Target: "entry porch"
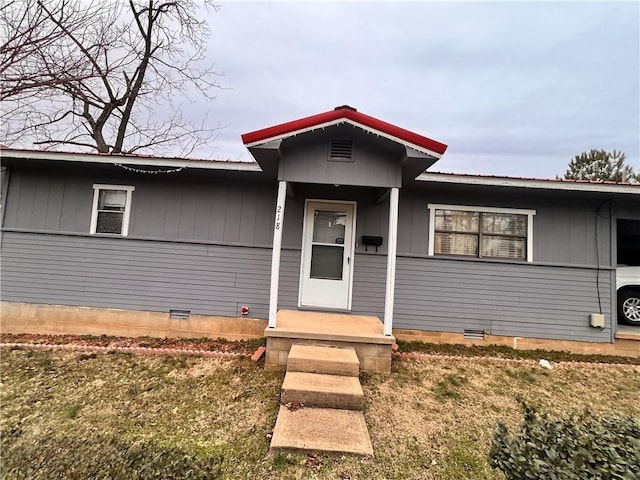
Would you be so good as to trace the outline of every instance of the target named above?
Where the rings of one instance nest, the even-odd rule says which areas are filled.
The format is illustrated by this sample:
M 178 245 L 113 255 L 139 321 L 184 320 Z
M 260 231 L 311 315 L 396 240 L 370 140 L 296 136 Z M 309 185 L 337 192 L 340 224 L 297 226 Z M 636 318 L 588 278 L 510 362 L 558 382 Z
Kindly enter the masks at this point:
M 277 314 L 276 326 L 264 329 L 267 340 L 267 348 L 265 360 L 265 368 L 272 371 L 285 370 L 290 347 L 294 344 L 327 346 L 341 348 L 349 347 L 354 348 L 360 362 L 360 371 L 383 373 L 390 373 L 391 367 L 392 346 L 395 342 L 395 336 L 384 334 L 383 325 L 379 318 L 373 316 L 355 315 L 340 313 L 326 313 L 307 311 L 279 310 Z

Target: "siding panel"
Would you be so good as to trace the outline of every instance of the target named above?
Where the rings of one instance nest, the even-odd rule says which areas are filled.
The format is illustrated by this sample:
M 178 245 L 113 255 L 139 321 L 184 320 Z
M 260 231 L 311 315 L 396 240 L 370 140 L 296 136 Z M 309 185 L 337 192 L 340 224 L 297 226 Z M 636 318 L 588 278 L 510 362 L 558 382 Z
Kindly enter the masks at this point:
M 601 304 L 607 323 L 604 332 L 590 327 L 588 315 L 599 311 L 596 284 L 596 269 L 588 268 L 551 267 L 537 265 L 472 262 L 437 259 L 398 257 L 397 268 L 394 325 L 397 328 L 460 332 L 466 328 L 479 328 L 496 335 L 517 336 L 607 342 L 611 337 L 610 275 L 608 271 L 600 271 Z M 378 261 L 384 265 L 384 256 Z
M 251 308 L 251 317 L 264 318 L 268 317 L 268 309 L 271 250 L 263 248 L 235 247 L 181 243 L 144 241 L 118 238 L 88 237 L 6 232 L 3 235 L 1 284 L 3 300 L 72 305 L 164 311 L 174 308 L 187 308 L 194 313 L 236 316 L 240 304 L 246 304 Z

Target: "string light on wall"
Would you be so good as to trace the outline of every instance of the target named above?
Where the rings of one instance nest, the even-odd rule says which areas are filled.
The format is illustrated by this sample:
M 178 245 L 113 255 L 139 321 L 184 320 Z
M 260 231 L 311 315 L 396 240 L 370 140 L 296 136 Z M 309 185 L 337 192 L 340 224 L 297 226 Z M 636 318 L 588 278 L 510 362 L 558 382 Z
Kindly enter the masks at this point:
M 179 167 L 174 169 L 164 170 L 148 170 L 135 168 L 124 165 L 119 163 L 115 163 L 115 165 L 128 171 L 137 173 L 150 174 L 165 174 L 176 173 L 182 171 L 187 167 Z

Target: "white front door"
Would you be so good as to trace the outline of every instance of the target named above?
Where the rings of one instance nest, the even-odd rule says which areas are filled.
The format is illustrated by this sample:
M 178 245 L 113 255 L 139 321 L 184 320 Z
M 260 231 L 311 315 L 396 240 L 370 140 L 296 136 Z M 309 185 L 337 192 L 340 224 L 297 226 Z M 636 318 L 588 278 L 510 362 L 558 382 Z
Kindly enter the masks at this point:
M 303 234 L 299 306 L 349 310 L 351 306 L 351 298 L 355 221 L 355 203 L 350 203 L 308 200 L 306 203 Z

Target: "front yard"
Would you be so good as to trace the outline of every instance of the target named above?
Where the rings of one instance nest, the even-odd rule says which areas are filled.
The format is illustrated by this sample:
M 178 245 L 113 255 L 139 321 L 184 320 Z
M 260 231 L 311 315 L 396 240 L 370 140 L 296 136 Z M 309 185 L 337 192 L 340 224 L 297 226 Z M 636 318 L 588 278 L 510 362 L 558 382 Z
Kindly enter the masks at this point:
M 119 353 L 82 353 L 66 351 L 39 351 L 26 348 L 2 348 L 0 363 L 2 378 L 1 406 L 2 460 L 1 478 L 9 478 L 9 467 L 24 460 L 76 465 L 85 443 L 92 439 L 114 439 L 124 449 L 144 443 L 159 452 L 166 449 L 219 463 L 216 472 L 222 478 L 291 478 L 354 479 L 358 478 L 501 479 L 503 475 L 489 466 L 488 454 L 494 428 L 499 419 L 516 426 L 522 416 L 516 398 L 521 398 L 551 414 L 566 414 L 588 407 L 595 413 L 640 415 L 640 366 L 598 366 L 555 363 L 553 370 L 544 370 L 534 360 L 505 361 L 477 358 L 432 358 L 424 361 L 395 359 L 391 376 L 361 374 L 366 400 L 365 414 L 376 456 L 372 459 L 267 455 L 269 435 L 274 425 L 283 375 L 265 372 L 262 367 L 243 358 L 224 360 L 186 356 L 137 356 Z M 75 448 L 58 452 L 55 459 L 42 458 L 46 446 L 60 437 Z

